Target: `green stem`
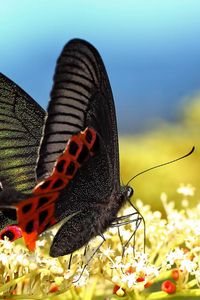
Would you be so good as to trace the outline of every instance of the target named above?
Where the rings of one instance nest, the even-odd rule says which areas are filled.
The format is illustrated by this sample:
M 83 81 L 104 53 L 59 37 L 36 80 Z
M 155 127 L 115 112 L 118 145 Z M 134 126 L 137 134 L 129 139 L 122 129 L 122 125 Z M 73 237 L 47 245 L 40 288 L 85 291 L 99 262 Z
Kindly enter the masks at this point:
M 148 296 L 146 296 L 146 300 L 156 300 L 167 299 L 171 299 L 175 300 L 176 299 L 180 299 L 180 300 L 184 298 L 187 299 L 189 299 L 189 297 L 197 297 L 198 300 L 200 296 L 200 289 L 193 289 L 191 290 L 183 291 L 172 294 L 171 295 L 161 291 L 152 293 Z

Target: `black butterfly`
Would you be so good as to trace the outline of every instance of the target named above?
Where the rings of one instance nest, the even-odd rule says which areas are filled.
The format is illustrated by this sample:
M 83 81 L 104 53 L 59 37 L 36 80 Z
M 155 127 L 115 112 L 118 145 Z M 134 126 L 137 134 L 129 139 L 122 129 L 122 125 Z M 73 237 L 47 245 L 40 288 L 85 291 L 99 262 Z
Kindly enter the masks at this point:
M 0 179 L 4 190 L 0 194 L 1 217 L 0 221 L 2 226 L 13 223 L 21 224 L 15 209 L 19 204 L 26 208 L 32 205 L 27 199 L 35 199 L 32 191 L 37 182 L 44 181 L 51 175 L 56 162 L 73 136 L 77 135 L 89 127 L 96 133 L 97 141 L 93 155 L 82 161 L 76 173 L 66 186 L 62 188 L 55 202 L 53 218 L 58 222 L 68 216 L 72 216 L 68 221 L 64 223 L 58 231 L 51 246 L 50 255 L 56 257 L 71 253 L 88 243 L 93 236 L 100 235 L 110 226 L 117 226 L 124 223 L 125 218 L 116 218 L 121 206 L 132 196 L 133 191 L 130 186 L 120 186 L 118 138 L 114 103 L 111 89 L 106 71 L 100 55 L 95 48 L 86 41 L 75 39 L 67 43 L 58 59 L 54 78 L 54 82 L 48 109 L 46 114 L 40 106 L 15 84 L 3 75 L 0 75 Z M 42 215 L 38 208 L 33 212 L 47 224 L 51 219 L 47 213 Z M 29 230 L 31 234 L 35 229 L 29 213 Z M 138 216 L 137 221 L 142 220 Z M 12 221 L 5 218 L 9 217 Z

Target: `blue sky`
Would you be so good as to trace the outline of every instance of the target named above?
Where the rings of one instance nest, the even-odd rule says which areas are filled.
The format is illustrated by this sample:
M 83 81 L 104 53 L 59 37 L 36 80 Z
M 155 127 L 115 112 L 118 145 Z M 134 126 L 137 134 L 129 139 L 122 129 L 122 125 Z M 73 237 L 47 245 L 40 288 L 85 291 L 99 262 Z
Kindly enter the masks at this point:
M 200 90 L 200 0 L 194 0 L 110 0 L 72 0 L 36 0 L 0 0 L 0 71 L 16 82 L 45 108 L 47 104 L 52 84 L 52 79 L 56 60 L 65 43 L 70 39 L 76 37 L 84 38 L 94 44 L 101 54 L 105 63 L 110 79 L 115 99 L 120 132 L 132 132 L 143 128 L 154 119 L 174 119 L 179 106 L 186 97 L 191 97 Z

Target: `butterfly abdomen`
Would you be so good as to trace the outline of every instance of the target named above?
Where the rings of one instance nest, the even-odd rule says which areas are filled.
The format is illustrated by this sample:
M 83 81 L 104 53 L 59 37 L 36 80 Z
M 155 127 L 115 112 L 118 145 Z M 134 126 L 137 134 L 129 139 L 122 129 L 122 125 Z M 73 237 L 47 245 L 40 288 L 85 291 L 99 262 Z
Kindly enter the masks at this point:
M 116 219 L 119 211 L 123 205 L 126 199 L 125 198 L 123 194 L 119 193 L 113 193 L 107 202 L 104 202 L 105 204 L 102 203 L 98 209 L 98 210 L 100 213 L 99 217 L 96 221 L 96 235 L 99 234 L 100 234 L 107 230 Z

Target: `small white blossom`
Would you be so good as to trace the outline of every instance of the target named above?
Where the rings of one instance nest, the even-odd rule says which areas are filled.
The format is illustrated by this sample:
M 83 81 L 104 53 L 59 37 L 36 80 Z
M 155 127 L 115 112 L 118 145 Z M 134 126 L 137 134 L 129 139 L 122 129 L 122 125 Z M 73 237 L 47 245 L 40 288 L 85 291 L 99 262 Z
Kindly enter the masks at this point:
M 115 251 L 112 249 L 111 249 L 110 245 L 108 248 L 104 249 L 102 249 L 102 253 L 106 256 L 108 256 L 112 255 Z
M 186 184 L 188 185 L 181 184 L 179 188 L 178 187 L 177 192 L 185 196 L 194 196 L 195 188 L 190 184 Z
M 133 286 L 136 282 L 136 274 L 134 273 L 130 274 L 126 274 L 123 276 L 121 281 L 127 285 L 129 289 L 130 288 L 133 287 Z
M 187 272 L 191 272 L 195 270 L 196 266 L 196 263 L 188 259 L 183 259 L 180 264 L 180 270 L 184 270 L 182 271 L 186 270 Z

